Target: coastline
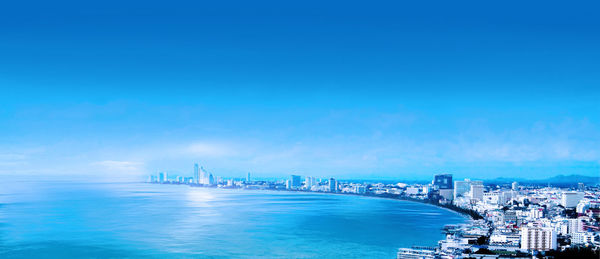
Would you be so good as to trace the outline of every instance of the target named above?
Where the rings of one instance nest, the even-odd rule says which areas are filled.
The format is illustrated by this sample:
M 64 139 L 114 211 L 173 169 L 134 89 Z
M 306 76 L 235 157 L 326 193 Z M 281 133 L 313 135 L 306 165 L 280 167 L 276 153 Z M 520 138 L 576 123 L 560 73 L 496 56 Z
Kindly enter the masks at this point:
M 472 220 L 484 219 L 483 217 L 473 210 L 466 209 L 455 206 L 451 204 L 445 204 L 437 203 L 432 200 L 426 199 L 419 199 L 393 194 L 385 194 L 381 195 L 373 194 L 340 193 L 311 191 L 301 190 L 277 189 L 264 188 L 264 189 L 235 188 L 221 188 L 214 186 L 206 186 L 189 184 L 175 183 L 149 183 L 151 184 L 185 185 L 191 187 L 207 188 L 222 189 L 256 190 L 289 192 L 313 193 L 318 194 L 341 195 L 356 196 L 363 197 L 376 198 L 415 202 L 430 205 L 439 208 L 449 210 L 468 217 Z M 141 182 L 144 183 L 148 183 L 150 182 Z

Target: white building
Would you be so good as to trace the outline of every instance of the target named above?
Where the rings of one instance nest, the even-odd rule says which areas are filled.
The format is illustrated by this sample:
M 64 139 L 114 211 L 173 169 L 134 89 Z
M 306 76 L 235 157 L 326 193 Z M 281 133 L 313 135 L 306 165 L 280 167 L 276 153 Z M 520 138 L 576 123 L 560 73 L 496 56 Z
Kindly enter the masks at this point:
M 521 249 L 534 250 L 548 251 L 557 248 L 557 235 L 555 231 L 551 228 L 524 227 L 521 231 Z
M 572 234 L 580 232 L 583 232 L 583 223 L 581 219 L 568 219 L 568 234 Z
M 406 189 L 406 194 L 409 195 L 416 195 L 420 193 L 421 190 L 422 189 L 416 186 L 411 186 L 407 188 Z
M 453 196 L 454 190 L 452 189 L 439 189 L 439 193 L 444 199 L 449 200 L 453 200 Z
M 454 197 L 456 198 L 466 195 L 470 190 L 470 184 L 471 184 L 469 179 L 465 179 L 464 181 L 455 181 L 454 184 Z
M 597 234 L 596 234 L 592 232 L 580 232 L 578 233 L 574 233 L 572 236 L 571 240 L 572 244 L 579 244 L 583 245 L 592 243 L 596 241 L 598 237 Z
M 571 192 L 567 191 L 562 193 L 561 205 L 566 208 L 575 208 L 579 202 L 582 198 L 580 193 L 576 192 Z
M 483 183 L 480 181 L 473 181 L 471 184 L 471 191 L 470 189 L 471 198 L 479 201 L 483 201 Z

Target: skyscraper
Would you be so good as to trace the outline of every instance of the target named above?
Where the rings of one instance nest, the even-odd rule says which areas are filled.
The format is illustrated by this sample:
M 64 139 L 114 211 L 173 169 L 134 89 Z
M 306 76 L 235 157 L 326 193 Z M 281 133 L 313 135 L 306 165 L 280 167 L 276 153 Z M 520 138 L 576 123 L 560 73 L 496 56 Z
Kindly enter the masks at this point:
M 215 184 L 215 179 L 212 173 L 209 173 L 207 184 L 211 185 Z
M 434 181 L 433 179 L 432 183 L 439 191 L 440 196 L 441 196 L 446 200 L 453 200 L 453 195 L 454 191 L 453 188 L 452 175 L 450 174 L 439 174 L 434 176 Z
M 465 179 L 464 181 L 455 181 L 454 184 L 454 198 L 456 198 L 460 196 L 464 196 L 470 191 L 471 185 L 470 187 L 471 184 L 469 179 Z
M 481 201 L 483 200 L 483 188 L 484 190 L 483 182 L 481 181 L 473 181 L 471 184 L 471 188 L 470 192 L 471 198 L 476 200 Z
M 439 175 L 435 175 L 432 184 L 440 189 L 453 189 L 452 174 L 437 174 Z
M 297 175 L 291 175 L 290 181 L 291 179 L 291 185 L 290 187 L 295 189 L 300 187 L 301 185 L 301 177 Z
M 199 174 L 199 184 L 210 184 L 209 181 L 209 173 L 206 171 L 205 171 L 203 167 L 200 167 Z
M 515 191 L 518 189 L 518 184 L 516 181 L 512 183 L 512 190 Z
M 250 182 L 251 180 L 250 176 L 250 172 L 247 173 L 246 182 Z
M 329 181 L 329 188 L 330 192 L 335 192 L 333 193 L 337 192 L 337 182 L 334 178 L 330 178 Z
M 198 184 L 199 182 L 199 170 L 198 165 L 196 162 L 194 165 L 194 183 Z

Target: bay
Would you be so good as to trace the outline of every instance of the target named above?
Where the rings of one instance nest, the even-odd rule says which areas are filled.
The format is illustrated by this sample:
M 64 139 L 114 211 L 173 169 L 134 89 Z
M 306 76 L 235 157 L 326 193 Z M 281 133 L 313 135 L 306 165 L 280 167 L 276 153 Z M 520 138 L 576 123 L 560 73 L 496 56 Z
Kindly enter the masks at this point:
M 398 247 L 423 246 L 434 246 L 443 236 L 441 229 L 444 225 L 462 223 L 468 220 L 465 216 L 433 206 L 414 202 L 336 194 L 207 188 L 139 183 L 92 183 L 23 181 L 2 184 L 0 191 L 0 258 L 135 258 L 139 257 L 158 258 L 394 258 Z

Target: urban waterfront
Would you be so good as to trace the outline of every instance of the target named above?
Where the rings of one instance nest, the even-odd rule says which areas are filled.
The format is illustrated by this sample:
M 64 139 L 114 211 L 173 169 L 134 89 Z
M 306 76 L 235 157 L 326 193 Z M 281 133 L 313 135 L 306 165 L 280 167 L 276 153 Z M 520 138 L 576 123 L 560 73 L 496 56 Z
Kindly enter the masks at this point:
M 342 194 L 358 196 L 385 198 L 431 204 L 470 216 L 472 220 L 465 224 L 451 224 L 444 226 L 445 237 L 434 246 L 424 245 L 398 248 L 398 259 L 425 258 L 527 258 L 531 257 L 564 258 L 597 258 L 600 244 L 599 220 L 600 210 L 598 178 L 573 175 L 569 176 L 560 175 L 552 179 L 542 179 L 548 185 L 540 185 L 540 181 L 508 182 L 504 179 L 490 179 L 491 183 L 484 184 L 482 180 L 463 179 L 454 181 L 452 173 L 434 174 L 431 183 L 414 183 L 349 180 L 341 181 L 334 178 L 321 178 L 310 176 L 292 175 L 287 179 L 254 180 L 249 172 L 244 179 L 234 178 L 224 179 L 209 172 L 195 163 L 192 177 L 174 176 L 162 171 L 148 177 L 148 183 L 182 185 L 213 188 L 284 191 L 295 192 Z M 551 188 L 550 181 L 557 185 Z
M 78 183 L 21 181 L 6 186 L 0 190 L 0 258 L 41 257 L 54 258 L 91 257 L 197 257 L 220 258 L 242 257 L 297 258 L 395 258 L 398 248 L 419 245 L 433 246 L 443 237 L 442 229 L 445 224 L 466 223 L 468 217 L 429 205 L 413 202 L 335 194 L 231 189 L 199 188 L 182 185 L 158 185 L 143 183 Z

